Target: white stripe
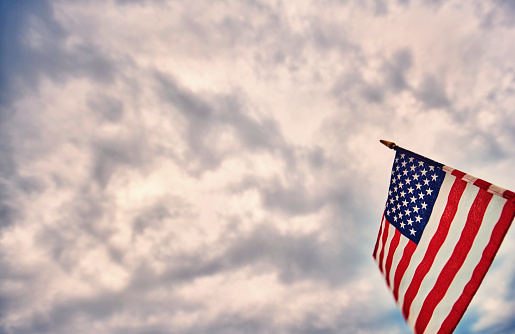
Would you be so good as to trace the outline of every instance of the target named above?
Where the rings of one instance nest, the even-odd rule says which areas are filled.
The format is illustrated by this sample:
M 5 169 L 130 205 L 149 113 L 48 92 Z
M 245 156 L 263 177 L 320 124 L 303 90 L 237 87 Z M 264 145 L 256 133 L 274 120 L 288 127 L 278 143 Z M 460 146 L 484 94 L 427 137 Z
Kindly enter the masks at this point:
M 450 174 L 456 169 L 453 168 L 448 166 L 444 166 L 443 165 L 442 170 Z
M 428 295 L 433 288 L 443 268 L 450 258 L 461 235 L 466 223 L 469 212 L 479 191 L 479 188 L 470 183 L 467 183 L 465 190 L 459 202 L 457 211 L 449 229 L 448 234 L 435 257 L 433 264 L 421 283 L 419 290 L 411 305 L 409 318 L 406 322 L 413 328 L 420 312 L 423 304 Z
M 429 243 L 436 231 L 447 203 L 449 194 L 456 177 L 448 173 L 446 173 L 442 184 L 429 221 L 425 228 L 419 243 L 412 256 L 411 260 L 401 281 L 399 287 L 399 295 L 398 304 L 401 310 L 402 310 L 404 300 L 404 296 L 413 278 L 416 269 L 422 260 L 426 252 Z
M 397 269 L 397 267 L 402 257 L 404 250 L 406 246 L 410 240 L 408 238 L 401 234 L 400 236 L 400 240 L 397 248 L 394 254 L 390 273 L 390 287 L 393 292 L 395 273 Z
M 383 247 L 383 242 L 382 244 L 384 230 L 385 218 L 384 216 L 383 216 L 380 227 L 380 236 L 378 240 L 378 244 L 376 256 L 375 261 L 378 266 L 379 266 L 379 256 Z
M 504 205 L 507 200 L 498 196 L 493 196 L 491 201 L 485 213 L 482 224 L 470 251 L 463 265 L 450 286 L 445 296 L 435 309 L 432 317 L 425 331 L 427 333 L 436 333 L 440 328 L 443 322 L 451 311 L 452 307 L 461 295 L 466 285 L 470 280 L 474 270 L 481 259 L 483 252 L 491 238 L 492 232 L 501 215 Z
M 468 174 L 465 174 L 462 179 L 470 183 L 474 183 L 474 182 L 479 179 L 478 178 Z
M 503 195 L 506 190 L 504 188 L 491 184 L 488 190 L 487 191 L 499 196 L 503 196 Z M 465 174 L 462 178 L 464 180 L 471 183 L 474 183 L 478 178 L 469 174 Z M 452 173 L 455 169 L 451 167 L 447 166 L 442 166 L 442 170 L 448 173 Z
M 383 270 L 387 269 L 386 268 L 386 262 L 391 244 L 392 239 L 395 232 L 395 227 L 387 222 L 385 218 L 385 223 L 387 224 L 388 230 L 388 234 L 386 242 L 384 254 L 383 259 Z
M 488 190 L 488 191 L 493 193 L 494 194 L 499 196 L 503 196 L 506 189 L 493 185 L 491 185 Z

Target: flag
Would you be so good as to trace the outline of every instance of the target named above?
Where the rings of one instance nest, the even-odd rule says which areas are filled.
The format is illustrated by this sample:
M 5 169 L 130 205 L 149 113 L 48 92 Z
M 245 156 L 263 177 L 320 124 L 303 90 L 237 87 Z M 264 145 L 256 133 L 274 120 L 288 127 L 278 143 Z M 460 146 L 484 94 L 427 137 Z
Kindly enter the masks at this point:
M 452 333 L 463 315 L 489 268 L 514 217 L 515 211 L 515 193 L 493 185 L 487 182 L 399 147 L 395 146 L 396 153 L 387 200 L 373 255 L 406 321 L 415 333 Z

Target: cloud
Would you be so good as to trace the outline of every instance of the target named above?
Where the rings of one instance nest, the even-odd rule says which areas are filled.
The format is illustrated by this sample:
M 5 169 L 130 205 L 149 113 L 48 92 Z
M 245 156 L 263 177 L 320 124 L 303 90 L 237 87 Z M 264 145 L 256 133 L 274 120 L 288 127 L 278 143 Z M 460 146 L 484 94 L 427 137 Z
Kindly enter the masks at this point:
M 55 19 L 51 6 L 46 1 L 30 1 L 23 4 L 5 3 L 6 10 L 9 14 L 6 18 L 3 47 L 5 51 L 4 58 L 2 62 L 3 88 L 7 90 L 3 95 L 8 102 L 11 97 L 17 96 L 22 89 L 36 89 L 42 77 L 47 77 L 61 82 L 71 77 L 79 76 L 88 77 L 95 81 L 104 82 L 112 80 L 116 70 L 114 61 L 104 54 L 100 53 L 95 45 L 82 44 L 66 45 L 69 35 Z
M 430 75 L 426 75 L 417 91 L 416 95 L 424 104 L 428 109 L 435 108 L 443 108 L 448 106 L 450 102 L 448 97 L 445 91 L 445 86 L 443 82 L 438 82 L 436 78 Z
M 103 95 L 99 94 L 98 96 L 92 95 L 88 101 L 88 108 L 99 115 L 97 116 L 103 121 L 108 122 L 112 122 L 116 123 L 122 120 L 124 111 L 123 101 L 119 99 L 112 97 L 108 95 Z
M 145 164 L 148 158 L 145 155 L 144 141 L 136 137 L 134 138 L 126 138 L 119 140 L 115 139 L 98 141 L 93 147 L 94 153 L 94 164 L 92 172 L 94 180 L 100 185 L 104 187 L 107 185 L 111 176 L 119 166 L 134 166 L 139 167 Z
M 509 188 L 515 185 L 510 177 L 513 160 L 513 101 L 515 89 L 510 26 L 502 23 L 501 9 L 508 4 L 450 1 L 327 1 L 320 4 L 301 0 L 292 5 L 266 1 L 217 3 L 120 1 L 3 2 L 2 35 L 0 122 L 0 285 L 1 331 L 8 333 L 308 333 L 373 332 L 404 333 L 408 330 L 371 257 L 386 194 L 392 155 L 377 142 L 381 137 Z M 485 293 L 479 294 L 458 331 L 501 331 L 513 327 L 512 315 L 500 310 L 514 303 L 511 278 L 500 288 L 487 277 Z M 509 251 L 500 252 L 493 277 L 513 277 Z
M 182 157 L 177 157 L 186 164 L 186 168 L 198 173 L 218 167 L 224 159 L 243 150 L 261 150 L 283 153 L 288 150 L 280 131 L 273 120 L 265 119 L 258 120 L 248 117 L 245 110 L 240 97 L 236 95 L 222 96 L 214 96 L 209 100 L 182 88 L 176 83 L 162 74 L 157 74 L 156 79 L 159 86 L 160 96 L 172 107 L 171 112 L 184 122 L 184 135 L 187 141 L 187 150 Z M 199 164 L 190 165 L 196 160 Z
M 396 51 L 392 57 L 392 61 L 386 64 L 386 81 L 385 85 L 395 92 L 401 91 L 409 87 L 406 77 L 406 73 L 413 65 L 413 58 L 412 54 L 409 49 L 401 49 Z

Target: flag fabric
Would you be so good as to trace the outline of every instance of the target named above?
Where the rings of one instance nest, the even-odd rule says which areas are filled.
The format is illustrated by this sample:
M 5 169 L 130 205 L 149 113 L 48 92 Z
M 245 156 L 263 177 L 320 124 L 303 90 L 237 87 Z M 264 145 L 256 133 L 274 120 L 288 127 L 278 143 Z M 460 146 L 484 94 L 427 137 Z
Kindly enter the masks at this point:
M 515 211 L 515 193 L 501 188 L 452 168 L 436 162 L 397 146 L 387 201 L 373 255 L 408 324 L 415 333 L 452 333 L 460 320 L 488 270 L 514 217 Z

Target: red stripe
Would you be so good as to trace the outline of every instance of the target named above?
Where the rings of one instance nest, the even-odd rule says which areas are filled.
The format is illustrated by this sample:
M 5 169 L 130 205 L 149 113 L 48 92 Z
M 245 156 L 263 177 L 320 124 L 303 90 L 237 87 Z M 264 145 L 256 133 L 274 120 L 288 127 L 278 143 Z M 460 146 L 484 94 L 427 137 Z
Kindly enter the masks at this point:
M 467 174 L 463 172 L 458 170 L 454 169 L 451 174 L 455 176 L 459 179 L 461 179 Z
M 494 258 L 514 218 L 515 212 L 515 202 L 507 202 L 504 207 L 500 218 L 493 231 L 489 242 L 484 251 L 481 259 L 474 271 L 470 280 L 465 287 L 460 297 L 454 305 L 451 311 L 443 323 L 438 333 L 439 334 L 452 333 L 459 322 L 480 285 Z
M 417 246 L 413 241 L 409 240 L 408 243 L 404 249 L 403 255 L 398 265 L 394 278 L 394 283 L 393 292 L 396 302 L 398 299 L 398 291 L 400 283 L 408 266 L 412 256 Z
M 484 217 L 487 208 L 493 195 L 485 190 L 480 189 L 469 212 L 465 226 L 450 258 L 443 268 L 435 284 L 424 301 L 418 317 L 415 324 L 415 333 L 423 333 L 427 326 L 435 309 L 447 292 L 453 280 L 465 261 L 476 237 Z
M 492 184 L 488 182 L 480 179 L 477 179 L 473 184 L 477 186 L 482 189 L 487 190 L 488 190 L 491 185 Z
M 383 262 L 385 246 L 388 235 L 388 231 L 389 223 L 385 218 L 384 223 L 382 235 L 382 246 L 381 251 L 379 257 L 379 267 L 382 273 L 384 273 L 383 266 Z
M 406 292 L 402 309 L 405 319 L 408 319 L 411 305 L 420 287 L 422 281 L 434 262 L 434 259 L 445 239 L 448 233 L 449 227 L 455 216 L 460 199 L 468 182 L 462 180 L 461 178 L 456 178 L 451 189 L 446 206 L 443 213 L 437 230 L 429 244 L 423 259 L 416 269 L 414 276 Z
M 382 226 L 380 226 L 380 229 L 379 229 L 377 238 L 373 253 L 373 255 L 374 259 L 377 259 L 377 251 L 381 235 L 382 230 Z M 384 212 L 383 215 L 382 222 L 384 219 Z
M 386 261 L 385 275 L 387 283 L 387 284 L 390 288 L 390 272 L 392 264 L 393 257 L 396 249 L 397 249 L 400 239 L 401 234 L 396 228 L 394 234 L 392 241 L 390 242 L 390 246 L 388 255 Z
M 503 197 L 507 198 L 509 200 L 514 200 L 515 198 L 515 193 L 511 191 L 507 190 L 505 190 L 503 194 Z

